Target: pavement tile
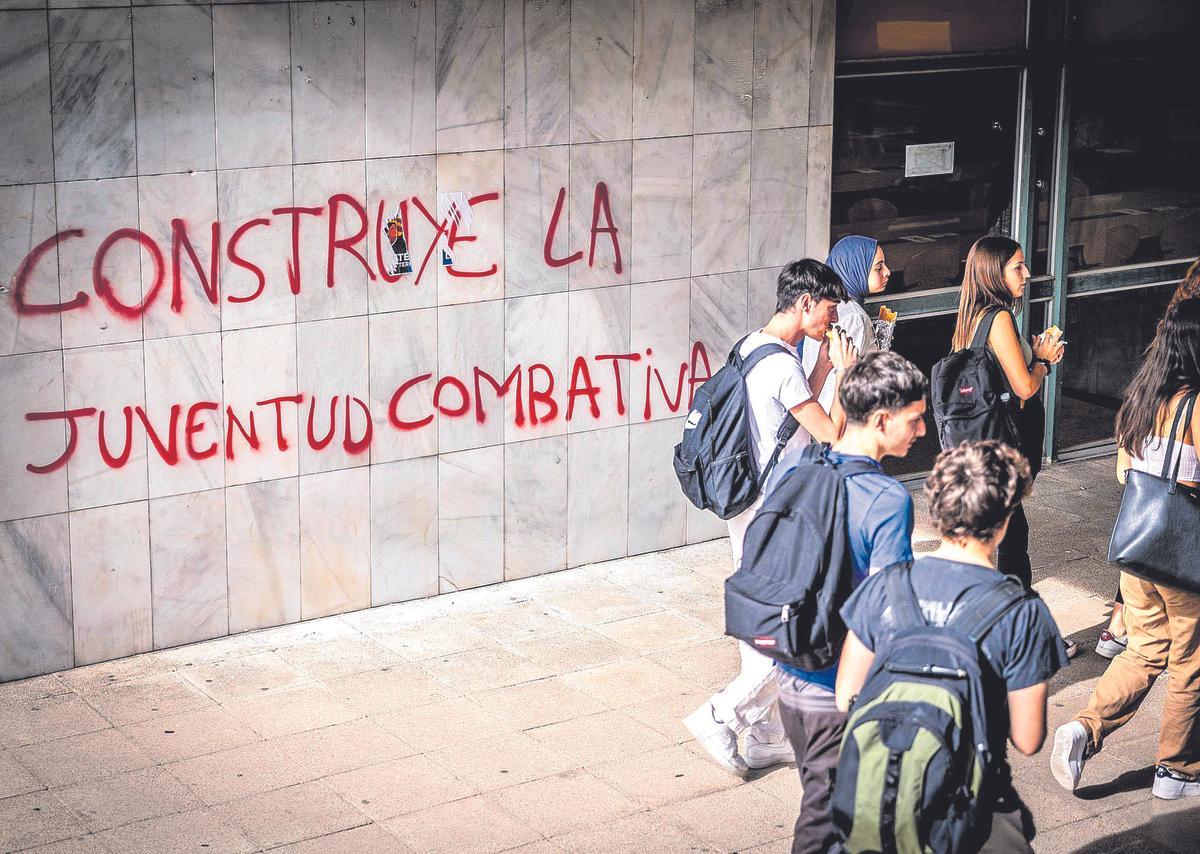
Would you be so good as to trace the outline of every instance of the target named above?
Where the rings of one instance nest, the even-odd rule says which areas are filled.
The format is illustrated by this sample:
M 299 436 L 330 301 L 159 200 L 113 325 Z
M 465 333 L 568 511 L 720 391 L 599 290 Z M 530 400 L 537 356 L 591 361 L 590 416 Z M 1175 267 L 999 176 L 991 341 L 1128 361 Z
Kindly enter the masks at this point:
M 790 836 L 764 844 L 748 848 L 744 848 L 738 849 L 743 854 L 791 854 L 792 844 L 792 840 Z
M 206 694 L 223 703 L 273 690 L 278 690 L 312 682 L 311 677 L 287 663 L 274 652 L 265 651 L 195 666 L 181 671 L 186 679 Z
M 99 780 L 56 789 L 55 794 L 91 831 L 96 832 L 120 825 L 202 807 L 201 803 L 189 789 L 167 771 L 151 767 Z
M 663 696 L 685 693 L 695 688 L 694 684 L 682 678 L 660 664 L 647 658 L 637 658 L 618 662 L 563 675 L 562 679 L 575 688 L 598 699 L 611 708 L 619 708 Z
M 172 763 L 164 767 L 186 784 L 208 806 L 304 782 L 315 777 L 308 766 L 287 750 L 282 739 L 256 742 L 201 756 Z
M 423 659 L 440 657 L 469 650 L 494 645 L 495 641 L 485 633 L 459 617 L 443 616 L 424 621 L 404 624 L 369 631 L 370 635 L 383 645 L 409 659 L 418 661 Z
M 280 847 L 272 850 L 272 854 L 362 854 L 366 852 L 399 852 L 410 850 L 398 839 L 381 825 L 372 823 Z
M 448 612 L 442 597 L 434 597 L 377 607 L 339 615 L 339 619 L 362 633 L 372 636 L 378 632 L 393 629 L 403 625 L 410 625 L 446 616 Z
M 73 693 L 59 694 L 39 698 L 22 697 L 9 702 L 5 693 L 0 695 L 4 700 L 0 705 L 0 718 L 4 722 L 0 730 L 0 747 L 9 748 L 67 737 L 109 728 L 111 723 L 91 707 L 79 696 Z M 0 692 L 7 692 L 8 685 L 0 686 Z
M 271 738 L 319 728 L 345 722 L 359 717 L 360 713 L 341 702 L 324 685 L 312 684 L 270 692 L 225 704 L 224 709 L 230 716 L 265 737 Z
M 649 613 L 660 610 L 660 606 L 613 584 L 601 583 L 596 585 L 541 597 L 541 601 L 573 621 L 585 625 L 592 626 Z
M 415 755 L 373 765 L 328 777 L 323 782 L 366 817 L 379 821 L 465 798 L 475 794 L 475 788 L 425 756 Z
M 560 616 L 548 606 L 540 602 L 522 602 L 515 604 L 467 615 L 463 618 L 468 624 L 483 632 L 494 640 L 505 642 L 535 639 L 570 631 L 575 628 L 574 624 Z M 569 591 L 558 595 L 573 595 Z
M 480 792 L 487 792 L 558 774 L 577 766 L 571 759 L 523 734 L 508 740 L 486 740 L 428 753 L 428 757 L 440 765 L 448 772 L 468 782 Z
M 562 849 L 545 840 L 542 840 L 515 848 L 510 849 L 504 854 L 562 854 Z
M 426 660 L 422 664 L 433 676 L 458 691 L 472 692 L 507 686 L 552 676 L 554 671 L 514 654 L 498 646 L 494 646 Z
M 309 643 L 277 649 L 275 653 L 294 667 L 316 680 L 327 681 L 360 672 L 398 666 L 406 661 L 402 656 L 375 641 L 356 633 L 348 637 Z
M 551 837 L 580 828 L 606 823 L 638 811 L 636 803 L 598 778 L 583 770 L 576 770 L 522 784 L 497 792 L 494 797 L 506 811 L 534 828 L 544 836 Z
M 469 698 L 461 696 L 413 708 L 405 708 L 395 711 L 384 710 L 372 715 L 371 719 L 422 753 L 471 742 L 513 738 L 519 733 L 519 728 Z
M 684 746 L 674 745 L 630 757 L 610 761 L 589 766 L 589 770 L 637 800 L 644 806 L 655 807 L 742 785 L 743 781 L 723 770 L 709 759 L 701 757 Z
M 648 600 L 670 609 L 678 609 L 686 605 L 707 603 L 722 597 L 722 584 L 720 580 L 693 572 L 687 572 L 663 576 L 656 581 L 654 585 L 644 591 L 644 595 Z M 727 541 L 724 546 L 728 549 Z
M 176 672 L 171 672 L 126 680 L 101 687 L 85 689 L 81 694 L 87 703 L 115 725 L 119 726 L 193 710 L 207 706 L 214 705 L 214 701 L 196 688 Z
M 175 669 L 175 665 L 169 661 L 159 658 L 156 653 L 147 653 L 108 661 L 64 671 L 58 675 L 61 681 L 71 689 L 80 693 L 86 693 L 104 686 L 122 681 L 167 673 Z
M 43 789 L 44 785 L 22 765 L 7 751 L 2 751 L 0 755 L 0 799 Z
M 616 642 L 644 654 L 668 650 L 709 640 L 720 635 L 705 625 L 682 615 L 668 611 L 660 611 L 653 613 L 629 618 L 604 624 L 597 627 L 597 631 Z
M 221 707 L 213 706 L 119 728 L 158 763 L 168 763 L 216 752 L 261 740 L 261 736 Z
M 510 815 L 487 796 L 479 795 L 411 813 L 386 822 L 386 827 L 413 850 L 421 852 L 445 851 L 457 854 L 491 854 L 541 840 L 541 835 L 528 824 Z
M 88 834 L 88 835 L 73 837 L 27 850 L 28 854 L 110 854 L 111 849 L 104 845 L 96 835 Z
M 47 786 L 56 787 L 114 775 L 152 765 L 153 759 L 126 735 L 115 729 L 108 729 L 18 748 L 10 754 Z
M 673 743 L 681 743 L 692 740 L 692 736 L 683 723 L 684 718 L 710 698 L 711 691 L 698 687 L 692 686 L 684 690 L 631 705 L 620 709 L 624 714 L 660 733 Z
M 659 580 L 667 575 L 690 571 L 676 561 L 670 559 L 667 552 L 652 552 L 584 567 L 592 577 L 633 590 L 643 590 L 651 587 Z M 728 553 L 728 541 L 726 540 L 726 552 Z
M 727 637 L 720 637 L 703 643 L 654 654 L 650 658 L 684 677 L 693 683 L 713 691 L 720 690 L 737 676 L 740 668 L 740 658 L 735 639 Z
M 469 697 L 521 731 L 595 713 L 605 708 L 600 701 L 569 686 L 558 676 L 473 694 Z
M 242 831 L 217 812 L 209 809 L 201 809 L 147 820 L 104 831 L 97 836 L 110 850 L 124 854 L 163 854 L 167 852 L 206 852 L 226 854 L 238 854 L 255 851 L 257 846 L 248 839 Z
M 88 829 L 49 792 L 41 791 L 0 800 L 0 851 L 7 852 L 47 844 L 83 834 Z
M 330 643 L 362 636 L 360 630 L 346 622 L 340 614 L 260 630 L 255 633 L 258 641 L 271 649 L 277 650 L 294 646 L 322 643 Z
M 153 654 L 157 659 L 172 668 L 184 671 L 188 668 L 267 651 L 271 648 L 262 637 L 263 632 L 247 632 L 238 634 L 161 650 Z
M 562 834 L 551 839 L 552 844 L 571 854 L 624 854 L 635 851 L 652 851 L 658 854 L 688 854 L 712 850 L 696 837 L 657 812 L 643 811 L 598 825 Z
M 782 764 L 756 773 L 748 778 L 748 783 L 755 788 L 779 800 L 789 808 L 798 811 L 802 796 L 802 789 L 798 773 L 795 764 Z
M 215 810 L 216 815 L 240 828 L 251 841 L 262 848 L 271 848 L 356 827 L 367 823 L 363 815 L 322 782 L 315 781 L 264 793 L 223 805 Z
M 445 613 L 459 616 L 503 607 L 529 600 L 528 596 L 508 588 L 502 584 L 491 585 L 464 590 L 440 596 Z
M 280 749 L 308 771 L 309 778 L 318 778 L 413 754 L 417 751 L 395 735 L 386 731 L 370 719 L 360 719 L 276 739 Z
M 445 699 L 451 692 L 422 669 L 412 665 L 403 665 L 396 667 L 359 673 L 328 681 L 325 685 L 338 701 L 360 714 L 367 714 L 381 709 L 388 710 L 426 704 Z
M 668 805 L 660 808 L 661 813 L 680 824 L 693 834 L 719 850 L 733 851 L 791 836 L 798 813 L 797 807 L 784 805 L 780 800 L 752 787 L 739 787 Z M 721 820 L 715 822 L 712 816 L 721 816 Z
M 502 646 L 510 651 L 543 667 L 561 674 L 589 668 L 632 657 L 634 651 L 607 638 L 590 628 L 574 627 L 571 632 L 530 640 L 502 642 Z
M 528 730 L 527 735 L 581 766 L 636 754 L 664 746 L 669 742 L 665 736 L 617 711 L 607 711 L 597 714 L 580 717 Z
M 60 674 L 50 674 L 12 681 L 0 684 L 0 707 L 4 707 L 9 703 L 24 703 L 60 694 L 72 693 L 72 689 L 60 678 Z
M 505 586 L 511 593 L 533 599 L 580 589 L 595 584 L 598 578 L 590 572 L 591 567 L 585 568 L 581 567 L 570 570 L 551 572 L 505 582 Z

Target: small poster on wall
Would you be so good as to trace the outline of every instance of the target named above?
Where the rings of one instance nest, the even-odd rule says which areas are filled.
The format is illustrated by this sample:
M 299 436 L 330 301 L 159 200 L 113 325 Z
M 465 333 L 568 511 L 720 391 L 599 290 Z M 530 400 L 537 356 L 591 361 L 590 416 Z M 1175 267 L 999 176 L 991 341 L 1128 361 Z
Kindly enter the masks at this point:
M 905 146 L 905 178 L 950 174 L 954 172 L 955 142 L 945 142 L 909 145 Z
M 469 201 L 470 195 L 464 191 L 438 193 L 438 215 L 440 220 L 448 225 L 440 240 L 442 264 L 447 267 L 453 265 L 453 257 L 450 250 L 449 237 L 452 228 L 457 236 L 474 236 L 472 211 Z
M 382 228 L 381 241 L 383 260 L 389 274 L 394 276 L 399 275 L 411 274 L 413 269 L 404 226 L 404 221 L 400 205 L 397 204 L 396 210 L 388 219 Z

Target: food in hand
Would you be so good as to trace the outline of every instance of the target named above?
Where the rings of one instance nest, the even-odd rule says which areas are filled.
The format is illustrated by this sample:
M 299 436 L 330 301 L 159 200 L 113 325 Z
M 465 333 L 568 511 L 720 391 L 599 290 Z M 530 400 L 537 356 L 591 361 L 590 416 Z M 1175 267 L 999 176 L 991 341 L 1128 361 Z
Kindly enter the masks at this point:
M 1060 339 L 1064 332 L 1056 325 L 1053 325 L 1046 329 L 1044 335 L 1049 339 Z
M 879 319 L 886 322 L 895 322 L 898 316 L 897 312 L 888 308 L 886 305 L 881 305 L 879 313 Z

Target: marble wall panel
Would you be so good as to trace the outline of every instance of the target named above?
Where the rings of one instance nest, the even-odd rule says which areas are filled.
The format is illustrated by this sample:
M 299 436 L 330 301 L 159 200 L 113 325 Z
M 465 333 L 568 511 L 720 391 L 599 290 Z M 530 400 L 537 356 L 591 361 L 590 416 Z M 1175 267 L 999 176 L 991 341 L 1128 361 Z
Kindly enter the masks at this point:
M 370 470 L 371 595 L 373 606 L 432 596 L 439 592 L 438 569 L 438 459 L 430 457 L 371 465 Z
M 125 416 L 124 408 L 145 407 L 143 352 L 141 342 L 68 350 L 63 355 L 66 409 L 93 407 L 97 410 L 95 417 L 79 418 L 79 446 L 67 464 L 69 506 L 74 510 L 147 498 L 146 433 L 136 415 Z M 108 463 L 99 452 L 101 435 L 114 462 Z
M 691 544 L 729 537 L 727 523 L 708 511 L 698 509 L 688 502 L 686 509 L 687 544 Z
M 749 225 L 751 138 L 750 133 L 709 134 L 694 137 L 692 239 L 692 275 L 747 269 L 749 238 Z
M 366 467 L 301 476 L 299 486 L 301 590 L 301 618 L 308 619 L 370 607 L 371 598 L 370 477 Z
M 66 239 L 58 245 L 59 299 L 66 304 L 85 294 L 86 305 L 61 313 L 62 338 L 65 348 L 141 340 L 143 334 L 141 318 L 128 318 L 115 314 L 94 291 L 93 261 L 99 247 L 111 233 L 120 228 L 138 228 L 137 178 L 56 184 L 58 231 L 80 229 L 83 235 Z M 142 261 L 153 263 L 133 241 L 123 241 L 106 255 L 103 271 L 118 299 L 125 305 L 133 306 L 141 303 L 140 268 Z M 52 253 L 41 263 L 52 261 Z
M 809 101 L 809 125 L 831 125 L 833 120 L 834 73 L 836 36 L 836 12 L 837 0 L 809 0 L 812 18 L 811 39 Z
M 504 143 L 504 5 L 496 0 L 437 0 L 436 25 L 437 55 L 435 84 L 437 95 L 436 111 L 437 151 L 447 152 L 502 148 Z
M 568 439 L 567 564 L 573 567 L 627 555 L 629 495 L 629 427 L 621 427 L 569 435 Z
M 295 163 L 363 158 L 365 146 L 365 55 L 363 2 L 344 2 L 291 3 L 291 74 L 293 151 Z
M 566 433 L 565 417 L 570 373 L 568 338 L 568 294 L 562 293 L 507 299 L 504 304 L 504 376 L 520 368 L 522 385 L 519 398 L 515 395 L 505 395 L 504 440 L 508 443 Z M 523 422 L 517 425 L 518 399 Z M 539 396 L 535 402 L 530 392 L 536 392 Z M 542 399 L 542 395 L 548 395 L 552 403 Z
M 633 130 L 633 72 L 634 0 L 573 0 L 571 7 L 570 120 L 570 142 L 581 143 L 629 139 Z
M 551 266 L 545 260 L 546 240 L 553 226 L 549 249 L 553 258 L 562 260 L 571 254 L 569 224 L 570 211 L 565 194 L 569 186 L 570 148 L 564 145 L 508 150 L 504 157 L 505 283 L 505 296 L 523 296 L 567 290 L 568 284 L 568 266 Z M 563 195 L 557 222 L 553 220 L 561 191 Z
M 148 651 L 153 648 L 148 502 L 136 502 L 76 511 L 70 514 L 70 539 L 75 665 L 83 665 Z
M 806 239 L 808 128 L 790 128 L 754 131 L 752 143 L 750 216 L 750 267 L 756 268 L 780 265 L 804 256 Z
M 369 459 L 368 446 L 358 449 L 357 445 L 370 438 L 376 428 L 371 415 L 362 408 L 370 406 L 368 343 L 368 317 L 357 317 L 297 324 L 298 390 L 306 396 L 300 408 L 300 434 L 304 439 L 298 437 L 300 472 L 306 474 L 367 465 Z M 312 446 L 328 442 L 320 451 Z
M 564 436 L 553 436 L 509 445 L 504 448 L 504 578 L 508 580 L 532 576 L 565 568 L 567 555 L 567 522 L 562 510 L 567 502 L 568 480 L 568 439 Z
M 215 5 L 212 10 L 215 77 L 216 149 L 218 167 L 222 169 L 285 164 L 292 160 L 291 59 L 289 4 Z
M 443 194 L 465 193 L 469 208 L 470 224 L 463 218 L 454 237 L 452 219 L 448 219 L 445 244 L 453 258 L 453 265 L 436 264 L 439 306 L 495 299 L 504 297 L 504 151 L 496 150 L 437 156 L 438 205 Z M 430 212 L 441 222 L 444 215 L 431 208 Z
M 276 326 L 225 332 L 222 337 L 224 402 L 226 409 L 225 473 L 226 483 L 230 485 L 294 476 L 298 471 L 298 444 L 301 438 L 299 408 L 295 403 L 282 402 L 277 406 L 266 401 L 298 394 L 296 351 L 296 326 Z M 257 447 L 243 436 L 242 429 L 257 437 Z M 239 427 L 230 420 L 229 412 L 238 419 Z
M 0 597 L 0 682 L 29 677 L 74 666 L 74 648 L 72 622 L 69 525 L 66 513 L 50 516 L 0 523 L 0 565 L 3 569 L 4 596 Z
M 145 341 L 144 345 L 146 412 L 151 425 L 170 458 L 174 454 L 179 463 L 170 463 L 147 438 L 147 459 L 149 478 L 149 496 L 153 498 L 216 488 L 224 485 L 222 364 L 221 337 L 218 332 Z M 136 428 L 145 433 L 147 429 L 138 420 Z M 199 405 L 205 403 L 215 404 L 215 408 Z
M 218 175 L 218 207 L 225 237 L 226 250 L 221 262 L 222 328 L 228 330 L 278 323 L 290 323 L 296 320 L 296 298 L 289 286 L 286 264 L 291 255 L 290 217 L 271 215 L 274 209 L 293 205 L 292 169 L 288 166 L 220 171 Z M 242 264 L 234 264 L 230 251 L 242 260 Z
M 145 176 L 138 179 L 139 228 L 156 242 L 163 255 L 163 283 L 154 304 L 143 317 L 143 334 L 146 339 L 219 331 L 221 322 L 220 285 L 221 238 L 214 242 L 212 226 L 218 220 L 216 172 L 199 172 Z M 149 293 L 155 284 L 156 268 L 150 257 L 143 256 L 141 275 L 143 293 Z M 179 257 L 179 312 L 173 309 L 175 297 L 174 257 Z M 180 238 L 177 251 L 173 239 L 174 220 L 179 220 L 186 236 L 187 244 Z M 199 266 L 193 263 L 186 247 L 189 243 L 199 260 Z M 214 303 L 208 294 L 216 291 L 217 299 Z M 221 233 L 226 238 L 231 230 L 227 226 Z
M 734 344 L 750 330 L 760 328 L 767 318 L 750 320 L 747 315 L 748 277 L 746 271 L 691 278 L 691 336 L 693 340 L 703 343 L 714 371 L 725 361 Z
M 595 356 L 627 354 L 630 350 L 630 287 L 622 286 L 569 293 L 568 310 L 568 352 L 571 358 L 573 374 L 578 359 L 583 359 L 592 385 L 600 389 L 595 396 L 598 415 L 591 410 L 591 395 L 577 394 L 573 404 L 568 394 L 567 414 L 569 432 L 579 432 L 629 423 L 631 362 L 622 360 L 596 361 Z M 587 386 L 587 379 L 581 371 L 578 388 Z M 569 387 L 574 384 L 569 373 L 566 378 Z
M 435 401 L 441 413 L 438 423 L 440 453 L 499 444 L 503 441 L 505 405 L 498 399 L 496 389 L 482 378 L 477 401 L 475 392 L 476 368 L 487 373 L 503 386 L 508 375 L 504 373 L 504 303 L 499 301 L 442 307 L 438 311 L 438 383 L 448 377 L 456 378 L 461 385 L 443 384 L 440 400 L 435 394 Z M 515 378 L 505 395 L 515 395 L 517 391 Z M 462 388 L 466 389 L 466 401 L 462 400 Z M 447 413 L 462 411 L 460 416 Z
M 673 136 L 692 133 L 693 125 L 693 70 L 695 49 L 694 18 L 694 0 L 634 0 L 633 137 L 640 138 Z
M 90 10 L 54 10 L 49 13 L 50 63 L 52 89 L 55 181 L 129 176 L 136 172 L 135 111 L 133 81 L 131 16 L 128 10 L 110 8 Z
M 632 220 L 632 144 L 626 141 L 572 146 L 570 154 L 570 249 L 581 253 L 580 259 L 568 266 L 570 289 L 602 287 L 629 282 L 630 227 Z M 596 232 L 594 246 L 592 227 L 595 211 L 597 229 L 616 228 L 616 233 Z M 598 194 L 607 193 L 609 219 L 602 205 L 597 206 Z
M 430 155 L 369 160 L 366 164 L 367 210 L 371 226 L 368 237 L 369 261 L 375 266 L 377 279 L 367 288 L 370 312 L 394 311 L 437 305 L 437 248 L 434 244 L 437 233 L 435 224 L 419 210 L 418 202 L 435 218 L 437 198 L 436 159 Z M 381 243 L 388 219 L 398 214 L 406 224 L 404 230 L 412 271 L 401 275 L 397 281 L 388 281 L 380 271 L 391 256 L 381 256 Z
M 300 217 L 299 290 L 296 301 L 297 319 L 303 321 L 367 314 L 370 260 L 367 234 L 372 230 L 371 219 L 362 207 L 365 196 L 365 166 L 360 160 L 295 166 L 293 172 L 295 206 L 322 210 L 320 217 L 304 216 Z M 332 249 L 331 228 L 337 240 L 347 241 L 347 249 Z M 332 287 L 330 283 L 330 260 L 332 260 Z M 338 195 L 351 198 L 333 201 Z
M 150 555 L 154 622 L 153 637 L 154 648 L 160 649 L 223 636 L 229 633 L 227 568 L 226 563 L 226 503 L 224 489 L 213 489 L 150 500 L 149 507 Z
M 443 593 L 496 583 L 504 579 L 504 448 L 498 445 L 454 453 L 442 453 L 438 459 L 439 483 L 439 590 Z
M 505 148 L 517 148 L 568 143 L 570 129 L 570 48 L 571 0 L 504 0 L 504 44 Z
M 777 281 L 781 267 L 772 267 L 748 271 L 747 330 L 762 328 L 775 313 L 777 294 Z
M 276 480 L 226 488 L 226 516 L 229 599 L 229 631 L 233 633 L 298 621 L 301 617 L 298 478 Z
M 632 201 L 630 243 L 631 281 L 646 282 L 688 276 L 691 270 L 692 191 L 692 137 L 634 140 L 632 152 Z
M 753 96 L 753 125 L 754 129 L 788 127 L 807 124 L 809 112 L 809 83 L 811 64 L 812 0 L 755 0 Z
M 675 444 L 679 442 L 683 429 L 683 417 L 654 422 L 631 424 L 629 430 L 629 455 L 628 552 L 634 554 L 680 546 L 686 543 L 686 509 L 689 504 L 679 488 L 670 462 Z
M 438 318 L 436 309 L 417 310 L 371 315 L 368 324 L 370 385 L 370 407 L 374 421 L 374 435 L 370 450 L 370 460 L 372 464 L 437 454 L 438 448 L 438 418 L 433 406 L 435 386 L 439 378 L 438 355 Z M 393 415 L 401 424 L 400 428 L 392 423 Z
M 366 91 L 366 157 L 371 158 L 434 153 L 436 149 L 436 124 L 428 119 L 436 113 L 435 64 L 435 0 L 413 0 L 406 2 L 368 0 L 364 4 Z
M 752 75 L 754 40 L 754 0 L 695 0 L 694 130 L 697 134 L 750 129 L 752 122 Z
M 67 447 L 67 424 L 61 420 L 28 421 L 24 415 L 34 412 L 60 412 L 64 410 L 64 386 L 62 358 L 58 351 L 0 357 L 0 395 L 7 405 L 0 411 L 0 459 L 0 519 L 12 519 L 66 511 L 67 507 L 67 470 L 63 468 L 43 473 L 30 472 L 25 466 L 48 467 L 62 455 Z M 81 449 L 86 453 L 95 454 L 94 447 Z
M 0 46 L 0 84 L 6 96 L 0 104 L 0 125 L 6 129 L 6 143 L 0 150 L 0 183 L 16 183 L 53 181 L 54 172 L 50 102 L 49 57 L 46 14 L 33 11 L 0 12 L 0 27 L 6 35 Z
M 629 379 L 630 423 L 667 419 L 686 413 L 689 387 L 686 374 L 680 368 L 689 363 L 691 346 L 689 313 L 681 308 L 690 302 L 690 280 L 684 279 L 631 285 L 631 328 L 630 351 L 641 354 L 643 361 L 631 366 Z
M 214 169 L 216 165 L 214 69 L 212 6 L 185 5 L 134 8 L 133 31 L 138 170 L 143 174 Z
M 26 184 L 0 188 L 0 281 L 15 287 L 15 277 L 25 259 L 34 248 L 54 235 L 57 230 L 54 186 L 50 184 Z M 62 343 L 62 328 L 58 314 L 18 314 L 14 299 L 8 294 L 0 302 L 0 355 L 59 349 Z M 58 271 L 52 250 L 27 271 L 24 298 L 29 305 L 52 305 L 59 302 Z
M 810 127 L 808 134 L 806 241 L 805 255 L 824 259 L 830 247 L 832 148 L 832 125 Z

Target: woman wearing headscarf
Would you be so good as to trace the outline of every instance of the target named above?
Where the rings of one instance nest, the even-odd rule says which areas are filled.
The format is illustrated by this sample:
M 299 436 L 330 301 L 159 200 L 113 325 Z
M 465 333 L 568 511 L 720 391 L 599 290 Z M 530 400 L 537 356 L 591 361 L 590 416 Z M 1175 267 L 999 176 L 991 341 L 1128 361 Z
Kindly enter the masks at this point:
M 848 335 L 860 354 L 876 349 L 872 321 L 862 304 L 868 295 L 884 292 L 891 272 L 886 265 L 883 249 L 874 239 L 862 236 L 848 236 L 837 242 L 825 261 L 841 278 L 849 297 L 847 301 L 839 303 L 837 325 Z M 819 347 L 813 342 L 805 342 L 802 355 L 805 374 L 811 376 L 819 360 L 828 358 L 826 341 Z M 832 406 L 835 392 L 833 383 L 826 382 L 820 389 L 813 389 L 822 408 L 828 412 Z

